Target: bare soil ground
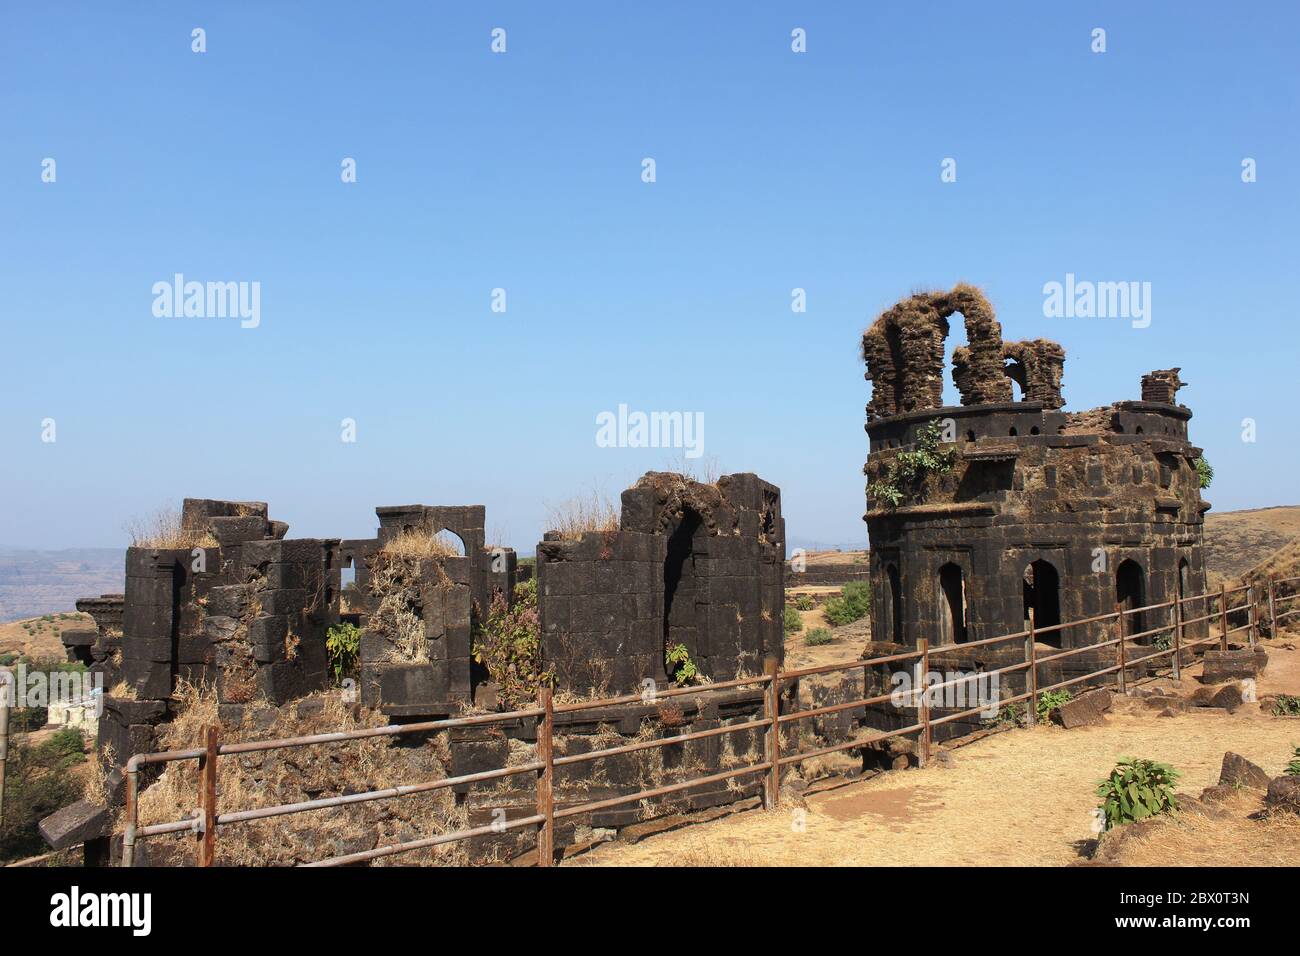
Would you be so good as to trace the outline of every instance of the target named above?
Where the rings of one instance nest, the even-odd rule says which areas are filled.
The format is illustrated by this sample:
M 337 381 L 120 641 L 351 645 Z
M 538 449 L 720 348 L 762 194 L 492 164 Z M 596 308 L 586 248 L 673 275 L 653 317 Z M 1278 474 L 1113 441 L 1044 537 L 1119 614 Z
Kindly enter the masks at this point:
M 94 627 L 94 620 L 88 615 L 73 611 L 57 613 L 0 624 L 0 654 L 11 653 L 21 654 L 32 660 L 64 660 L 66 656 L 60 637 L 63 630 L 76 627 Z
M 951 765 L 892 772 L 809 796 L 806 810 L 751 811 L 647 839 L 635 845 L 609 844 L 567 865 L 663 866 L 668 865 L 1066 865 L 1083 861 L 1093 844 L 1092 811 L 1097 804 L 1095 787 L 1121 757 L 1138 756 L 1169 763 L 1183 773 L 1178 790 L 1193 795 L 1217 783 L 1224 751 L 1237 752 L 1273 775 L 1281 773 L 1300 734 L 1300 719 L 1272 717 L 1258 705 L 1245 705 L 1234 714 L 1218 709 L 1198 709 L 1163 719 L 1137 699 L 1120 699 L 1103 725 L 1066 731 L 1054 726 L 1010 730 L 953 749 Z M 1232 812 L 1225 820 L 1185 816 L 1165 822 L 1124 844 L 1111 862 L 1129 865 L 1175 864 L 1292 865 L 1300 858 L 1300 818 L 1249 819 L 1261 808 L 1260 795 L 1246 792 L 1225 806 Z M 1295 633 L 1267 644 L 1270 666 L 1259 682 L 1259 694 L 1300 693 L 1300 652 L 1282 646 L 1295 641 Z M 1199 665 L 1184 672 L 1184 691 L 1196 686 Z

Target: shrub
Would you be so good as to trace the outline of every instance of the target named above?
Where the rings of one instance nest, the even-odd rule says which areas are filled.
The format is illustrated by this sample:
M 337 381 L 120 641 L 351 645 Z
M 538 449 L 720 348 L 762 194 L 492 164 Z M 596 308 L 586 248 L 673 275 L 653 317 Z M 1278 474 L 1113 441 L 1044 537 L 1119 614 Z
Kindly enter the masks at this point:
M 794 605 L 797 610 L 802 611 L 809 611 L 813 610 L 815 603 L 812 597 L 807 595 L 800 595 L 795 601 Z
M 620 520 L 618 508 L 604 495 L 594 491 L 589 496 L 573 498 L 551 509 L 548 518 L 549 530 L 559 532 L 563 540 L 577 540 L 586 532 L 614 533 L 618 531 Z
M 8 755 L 4 818 L 0 828 L 0 861 L 39 854 L 49 849 L 36 828 L 41 819 L 81 798 L 83 785 L 68 771 L 71 766 L 86 758 L 79 751 L 75 756 L 66 752 L 70 737 L 56 734 L 61 743 L 56 745 L 53 739 L 35 747 L 13 742 Z
M 803 626 L 801 617 L 799 613 L 795 608 L 787 606 L 784 610 L 783 619 L 783 630 L 786 635 L 801 631 Z
M 344 622 L 330 627 L 327 633 L 326 647 L 333 676 L 334 686 L 341 686 L 343 679 L 356 676 L 359 662 L 359 648 L 361 631 L 353 624 Z
M 85 761 L 85 738 L 83 733 L 79 728 L 71 727 L 64 727 L 57 731 L 42 746 L 47 748 L 51 759 L 62 769 Z
M 1000 706 L 996 717 L 983 719 L 981 723 L 987 727 L 1012 726 L 1020 726 L 1022 720 L 1024 709 L 1023 705 L 1017 701 Z
M 668 671 L 679 686 L 686 686 L 701 680 L 701 675 L 696 664 L 691 658 L 688 650 L 684 644 L 678 643 L 668 648 L 665 655 L 665 663 Z
M 1177 809 L 1174 793 L 1174 788 L 1180 776 L 1179 772 L 1167 765 L 1144 759 L 1122 758 L 1107 778 L 1097 783 L 1097 795 L 1102 798 L 1101 808 L 1106 830 Z
M 0 654 L 0 666 L 7 667 L 15 663 L 18 660 L 19 654 L 10 652 L 12 653 L 8 653 Z
M 1277 716 L 1300 716 L 1300 696 L 1287 694 L 1279 694 L 1274 703 L 1272 710 L 1272 715 Z
M 1040 721 L 1047 722 L 1050 716 L 1050 712 L 1064 703 L 1072 699 L 1071 691 L 1063 690 L 1047 691 L 1039 695 L 1036 705 L 1036 712 Z
M 1214 470 L 1207 460 L 1202 456 L 1195 459 L 1195 466 L 1198 476 L 1199 488 L 1204 489 L 1210 487 L 1214 478 Z
M 494 594 L 487 617 L 474 644 L 474 659 L 486 668 L 490 676 L 499 686 L 500 699 L 510 707 L 517 707 L 535 700 L 537 692 L 541 686 L 554 683 L 554 673 L 543 665 L 537 599 L 537 584 L 535 578 L 516 585 L 514 605 L 510 605 L 501 593 Z
M 825 616 L 832 625 L 839 626 L 851 623 L 867 616 L 871 608 L 871 591 L 869 582 L 852 582 L 842 587 L 840 595 L 830 599 L 825 606 Z
M 1293 745 L 1293 758 L 1287 765 L 1283 774 L 1290 776 L 1300 776 L 1300 746 Z
M 805 636 L 804 643 L 808 646 L 819 646 L 831 643 L 834 639 L 829 629 L 822 627 L 812 628 Z

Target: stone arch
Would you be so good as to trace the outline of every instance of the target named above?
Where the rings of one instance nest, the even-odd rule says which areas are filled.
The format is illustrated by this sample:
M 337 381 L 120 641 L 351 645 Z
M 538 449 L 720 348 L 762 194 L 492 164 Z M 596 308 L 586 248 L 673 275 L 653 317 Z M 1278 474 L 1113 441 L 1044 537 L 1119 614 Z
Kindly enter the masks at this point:
M 962 283 L 947 292 L 917 293 L 882 313 L 862 337 L 862 354 L 874 392 L 867 408 L 869 420 L 942 406 L 944 344 L 949 331 L 949 317 L 959 312 L 964 318 L 968 344 L 954 351 L 953 376 L 964 405 L 1011 401 L 1011 386 L 1005 375 L 1001 329 L 990 303 L 976 287 Z

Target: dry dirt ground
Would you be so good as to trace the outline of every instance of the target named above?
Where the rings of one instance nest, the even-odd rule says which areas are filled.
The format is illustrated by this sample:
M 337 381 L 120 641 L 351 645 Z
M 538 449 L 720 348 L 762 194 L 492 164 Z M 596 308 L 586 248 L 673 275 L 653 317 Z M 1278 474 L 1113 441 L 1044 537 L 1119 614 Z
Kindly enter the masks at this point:
M 94 621 L 89 615 L 74 611 L 57 613 L 0 624 L 0 654 L 17 653 L 34 660 L 64 660 L 67 656 L 59 635 L 63 630 L 76 627 L 94 627 Z
M 1206 708 L 1163 719 L 1134 699 L 1118 701 L 1104 725 L 1066 731 L 1055 726 L 1010 730 L 953 749 L 951 766 L 897 771 L 809 796 L 805 812 L 756 810 L 654 836 L 634 845 L 611 843 L 566 865 L 670 866 L 675 865 L 1066 865 L 1083 861 L 1093 839 L 1091 813 L 1097 802 L 1095 787 L 1121 757 L 1136 756 L 1167 762 L 1183 773 L 1178 790 L 1194 795 L 1217 783 L 1224 751 L 1233 751 L 1260 765 L 1270 776 L 1281 773 L 1300 737 L 1300 719 L 1271 717 L 1257 705 L 1245 705 L 1234 714 Z M 1123 847 L 1114 862 L 1132 865 L 1174 864 L 1293 865 L 1300 859 L 1300 819 L 1247 820 L 1262 805 L 1258 795 L 1247 793 L 1231 802 L 1232 820 L 1183 819 L 1170 822 Z M 1300 652 L 1279 646 L 1296 641 L 1294 634 L 1268 644 L 1271 663 L 1259 682 L 1259 694 L 1300 693 Z M 1190 690 L 1200 666 L 1187 669 L 1183 685 Z

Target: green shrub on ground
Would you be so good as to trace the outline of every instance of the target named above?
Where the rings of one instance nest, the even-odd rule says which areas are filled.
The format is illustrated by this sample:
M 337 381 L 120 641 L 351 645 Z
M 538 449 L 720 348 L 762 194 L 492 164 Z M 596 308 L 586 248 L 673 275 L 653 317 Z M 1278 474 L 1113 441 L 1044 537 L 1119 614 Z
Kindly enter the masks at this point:
M 1296 695 L 1283 694 L 1279 694 L 1274 703 L 1272 710 L 1272 715 L 1277 716 L 1300 716 L 1300 696 Z
M 1146 759 L 1122 758 L 1107 778 L 1097 783 L 1097 795 L 1103 799 L 1100 808 L 1106 830 L 1177 809 L 1174 793 L 1175 786 L 1180 776 L 1179 772 L 1170 766 Z
M 825 616 L 833 626 L 842 626 L 866 617 L 871 611 L 871 591 L 869 582 L 852 582 L 842 587 L 840 595 L 830 599 L 825 606 Z
M 802 611 L 809 611 L 813 610 L 815 603 L 812 597 L 808 595 L 801 595 L 797 597 L 794 605 L 797 610 Z
M 0 860 L 13 860 L 46 852 L 48 848 L 36 827 L 42 818 L 80 799 L 84 784 L 68 771 L 86 758 L 81 751 L 81 732 L 64 730 L 36 747 L 11 741 L 8 757 L 3 821 L 0 825 Z M 72 750 L 74 734 L 77 748 Z
M 1062 690 L 1046 691 L 1039 695 L 1036 706 L 1036 712 L 1040 721 L 1047 722 L 1050 716 L 1050 712 L 1062 704 L 1071 700 L 1073 696 L 1069 690 L 1061 689 Z
M 1290 776 L 1300 776 L 1300 746 L 1293 745 L 1293 758 L 1287 765 L 1283 774 Z
M 829 629 L 822 627 L 817 627 L 812 629 L 805 635 L 804 642 L 807 646 L 819 646 L 831 643 L 834 639 Z
M 783 623 L 784 634 L 789 634 L 799 632 L 803 626 L 801 617 L 798 611 L 792 607 L 788 607 L 784 608 Z

